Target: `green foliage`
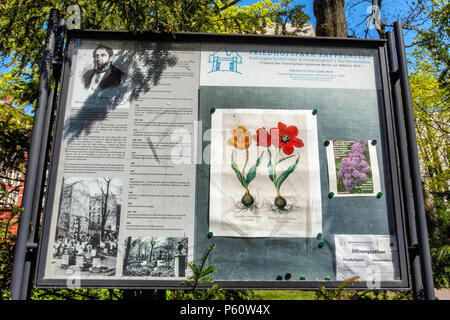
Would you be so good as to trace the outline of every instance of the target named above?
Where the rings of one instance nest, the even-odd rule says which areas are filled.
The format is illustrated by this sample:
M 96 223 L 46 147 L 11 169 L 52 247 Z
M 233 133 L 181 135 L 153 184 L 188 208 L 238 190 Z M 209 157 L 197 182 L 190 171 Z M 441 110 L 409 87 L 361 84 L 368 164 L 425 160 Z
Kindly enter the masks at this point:
M 350 285 L 352 283 L 358 280 L 359 278 L 360 277 L 356 276 L 342 282 L 336 289 L 332 290 L 328 290 L 323 287 L 324 286 L 320 287 L 316 293 L 316 298 L 319 300 L 347 300 L 349 293 L 343 290 Z
M 443 287 L 448 288 L 450 284 L 450 245 L 447 244 L 443 246 L 435 248 L 431 248 L 431 254 L 433 269 L 433 275 L 434 279 L 435 287 L 439 288 Z
M 171 300 L 250 300 L 254 298 L 254 295 L 252 291 L 244 290 L 226 290 L 222 288 L 217 284 L 213 284 L 209 287 L 204 285 L 214 281 L 208 276 L 216 271 L 216 268 L 212 265 L 207 264 L 208 259 L 213 249 L 216 248 L 216 244 L 212 243 L 203 253 L 201 259 L 197 264 L 193 263 L 189 264 L 192 274 L 182 285 L 188 288 L 187 290 L 176 290 L 168 292 L 168 299 Z
M 0 102 L 0 130 L 2 134 L 0 137 L 0 155 L 2 160 L 0 164 L 0 167 L 2 178 L 6 177 L 7 173 L 6 171 L 14 170 L 23 173 L 26 165 L 26 153 L 31 137 L 32 121 L 32 117 L 24 113 L 23 109 L 14 107 L 9 101 Z
M 72 5 L 78 5 L 81 10 L 81 29 L 126 30 L 137 32 L 148 31 L 161 32 L 264 33 L 266 27 L 275 28 L 277 33 L 286 33 L 285 26 L 288 21 L 300 29 L 309 17 L 302 12 L 302 6 L 294 5 L 292 0 L 281 0 L 277 1 L 261 0 L 249 6 L 239 6 L 239 0 L 201 0 L 197 1 L 179 0 L 119 0 L 109 1 L 75 0 L 64 1 L 48 0 L 7 0 L 0 3 L 0 66 L 2 70 L 0 77 L 0 100 L 5 101 L 0 104 L 0 150 L 1 154 L 0 173 L 4 179 L 12 170 L 24 174 L 26 166 L 26 154 L 30 143 L 32 124 L 32 117 L 24 112 L 36 103 L 41 60 L 45 42 L 46 24 L 51 8 L 59 9 L 62 19 L 68 19 L 73 12 L 67 12 L 67 8 Z M 95 290 L 33 290 L 32 299 L 110 299 L 147 297 L 155 295 L 147 290 L 129 292 L 123 289 L 122 295 L 115 291 Z M 16 203 L 8 203 L 8 208 L 14 210 L 10 221 L 1 221 L 0 230 L 1 241 L 0 254 L 0 283 L 3 297 L 7 298 L 12 265 L 14 237 L 8 229 L 18 216 L 20 209 Z M 23 179 L 21 175 L 17 182 L 12 179 L 2 180 L 0 187 L 0 199 L 4 205 L 12 192 L 19 186 Z M 211 288 L 211 295 L 214 290 L 225 298 L 236 294 L 216 288 Z
M 450 279 L 449 256 L 449 246 L 450 214 L 449 205 L 450 195 L 448 183 L 450 179 L 449 159 L 450 147 L 448 137 L 450 128 L 449 124 L 450 114 L 449 104 L 450 86 L 449 62 L 450 8 L 448 1 L 440 0 L 420 0 L 419 4 L 424 5 L 424 13 L 428 16 L 430 23 L 418 29 L 416 40 L 417 45 L 412 55 L 414 59 L 413 70 L 410 75 L 410 82 L 416 128 L 418 148 L 422 175 L 424 179 L 424 195 L 428 226 L 434 283 L 436 288 L 449 287 Z M 432 5 L 426 6 L 430 1 Z
M 295 163 L 288 167 L 288 169 L 282 173 L 279 177 L 276 182 L 276 189 L 278 189 L 280 188 L 282 184 L 292 172 L 294 172 L 299 161 L 300 156 L 298 155 L 296 160 Z
M 294 172 L 296 168 L 299 161 L 300 156 L 298 153 L 295 163 L 291 165 L 278 177 L 277 178 L 276 170 L 276 166 L 283 161 L 295 156 L 295 155 L 284 157 L 278 160 L 274 160 L 273 164 L 272 161 L 272 154 L 270 150 L 268 148 L 269 156 L 269 160 L 267 166 L 268 166 L 269 176 L 270 180 L 274 183 L 276 190 L 279 190 L 282 184 L 287 178 L 290 174 Z
M 370 291 L 354 292 L 350 295 L 349 300 L 413 300 L 413 295 L 412 291 L 398 291 L 376 290 L 368 290 Z
M 231 167 L 235 173 L 242 186 L 245 188 L 247 188 L 246 180 L 245 179 L 234 159 L 234 150 L 235 152 L 234 148 L 231 157 Z
M 11 169 L 23 174 L 26 166 L 26 154 L 31 137 L 32 117 L 26 114 L 25 110 L 36 102 L 40 65 L 45 39 L 45 24 L 51 8 L 59 9 L 63 18 L 69 18 L 67 7 L 74 4 L 81 8 L 81 29 L 129 30 L 135 32 L 147 31 L 176 32 L 180 31 L 230 33 L 264 33 L 267 28 L 275 28 L 276 34 L 288 34 L 285 23 L 290 22 L 299 30 L 309 18 L 302 12 L 303 6 L 294 5 L 292 0 L 263 0 L 248 6 L 239 6 L 239 0 L 200 0 L 196 1 L 176 0 L 118 0 L 114 1 L 72 0 L 67 1 L 43 0 L 8 0 L 0 3 L 0 67 L 5 68 L 0 77 L 0 100 L 6 101 L 0 104 L 0 151 L 1 155 L 0 172 L 2 178 L 7 177 Z M 450 178 L 448 166 L 449 152 L 448 136 L 449 114 L 448 104 L 449 88 L 449 38 L 450 4 L 443 0 L 418 0 L 432 23 L 418 28 L 417 46 L 414 54 L 416 63 L 410 76 L 422 173 L 425 179 L 425 189 L 430 192 L 429 229 L 435 286 L 440 287 L 449 287 L 449 199 L 448 182 Z M 15 236 L 8 230 L 17 223 L 20 207 L 6 200 L 23 178 L 4 179 L 0 185 L 0 201 L 12 210 L 11 219 L 0 222 L 0 293 L 3 299 L 9 298 L 8 290 L 12 266 Z M 190 280 L 189 290 L 169 292 L 169 296 L 181 299 L 246 299 L 252 296 L 248 291 L 226 291 L 215 285 L 206 290 L 200 285 L 211 281 L 208 275 L 216 271 L 213 266 L 205 266 L 207 257 L 213 248 L 208 248 L 204 263 L 192 266 L 193 276 Z M 153 291 L 142 292 L 119 290 L 73 290 L 33 289 L 31 299 L 124 299 L 141 296 L 156 295 Z M 344 282 L 342 286 L 331 293 L 319 289 L 318 298 L 387 299 L 411 299 L 411 292 L 398 292 L 394 294 L 383 291 L 350 292 L 343 289 L 352 282 Z M 269 162 L 270 179 L 276 183 L 273 165 Z M 424 6 L 430 2 L 433 6 Z
M 122 291 L 117 289 L 63 289 L 59 290 L 51 289 L 33 289 L 31 292 L 30 299 L 33 300 L 118 300 L 122 298 Z
M 258 166 L 260 165 L 261 159 L 264 153 L 264 150 L 259 157 L 257 159 L 256 163 L 250 168 L 246 177 L 245 182 L 247 186 L 249 185 L 251 181 L 253 181 L 256 176 L 256 171 Z
M 26 165 L 27 150 L 31 135 L 32 117 L 26 114 L 20 109 L 13 106 L 8 99 L 2 98 L 5 100 L 0 105 L 0 139 L 0 208 L 9 210 L 10 214 L 4 220 L 0 219 L 0 286 L 2 298 L 8 298 L 9 294 L 8 289 L 10 284 L 14 255 L 14 245 L 16 238 L 12 230 L 17 227 L 18 219 L 21 209 L 16 202 L 18 198 L 19 190 L 23 184 Z
M 449 39 L 450 35 L 450 3 L 445 0 L 419 0 L 419 4 L 423 5 L 423 10 L 430 21 L 430 25 L 418 28 L 417 41 L 416 39 L 418 50 L 424 50 L 431 59 L 434 68 L 437 73 L 437 78 L 439 81 L 441 88 L 446 90 L 448 96 L 450 73 L 449 65 L 450 63 Z
M 9 219 L 0 220 L 0 300 L 9 298 L 9 289 L 12 272 L 14 256 L 14 245 L 16 238 L 14 234 L 9 229 L 17 224 L 17 212 L 10 215 Z
M 424 185 L 425 207 L 427 215 L 429 237 L 435 284 L 436 287 L 449 287 L 450 271 L 444 267 L 443 261 L 448 261 L 448 250 L 450 223 L 450 212 L 448 204 L 450 197 L 448 182 L 450 178 L 449 160 L 450 148 L 448 137 L 450 126 L 449 120 L 450 116 L 448 88 L 440 78 L 435 65 L 429 58 L 424 50 L 415 50 L 414 57 L 416 62 L 414 70 L 410 73 L 410 83 L 415 121 L 418 148 L 422 175 L 424 179 Z
M 411 291 L 398 291 L 376 290 L 363 290 L 365 291 L 348 290 L 347 287 L 351 284 L 356 281 L 360 281 L 358 276 L 343 281 L 337 288 L 333 290 L 328 290 L 321 286 L 314 297 L 318 300 L 413 300 L 413 295 Z
M 45 41 L 45 31 L 43 27 L 48 18 L 50 9 L 55 8 L 59 10 L 62 18 L 68 19 L 73 12 L 66 12 L 69 5 L 78 5 L 81 10 L 81 29 L 126 30 L 137 32 L 148 31 L 159 32 L 203 32 L 226 33 L 264 33 L 266 28 L 274 28 L 280 34 L 286 34 L 285 25 L 289 22 L 300 30 L 309 18 L 302 10 L 304 6 L 294 5 L 292 0 L 282 0 L 278 1 L 262 0 L 248 6 L 239 6 L 239 0 L 200 0 L 196 1 L 178 0 L 110 0 L 104 1 L 78 0 L 74 1 L 38 0 L 29 1 L 17 0 L 8 0 L 0 5 L 0 66 L 9 69 L 0 76 L 0 98 L 10 97 L 13 104 L 23 107 L 35 104 L 37 93 L 40 61 Z
M 188 300 L 208 300 L 223 295 L 223 289 L 215 284 L 206 290 L 197 290 L 199 285 L 207 283 L 211 283 L 214 281 L 208 275 L 216 272 L 216 268 L 212 265 L 207 265 L 207 261 L 210 254 L 213 249 L 216 248 L 216 244 L 212 243 L 203 253 L 201 258 L 198 264 L 192 263 L 189 264 L 192 274 L 183 285 L 189 288 L 189 290 L 183 291 L 177 290 L 171 295 L 171 299 Z

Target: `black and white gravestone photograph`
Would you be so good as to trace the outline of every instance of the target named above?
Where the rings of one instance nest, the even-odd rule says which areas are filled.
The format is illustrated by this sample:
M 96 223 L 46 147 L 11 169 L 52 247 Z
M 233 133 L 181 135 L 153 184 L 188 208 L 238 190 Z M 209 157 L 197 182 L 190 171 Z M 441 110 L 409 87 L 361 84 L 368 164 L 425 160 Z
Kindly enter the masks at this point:
M 122 183 L 119 179 L 107 177 L 89 178 L 82 178 L 64 177 L 62 185 L 60 203 L 52 256 L 53 275 L 58 276 L 76 272 L 82 277 L 91 277 L 100 275 L 107 276 L 112 276 L 116 274 L 116 265 L 118 246 L 118 237 L 120 222 Z
M 188 238 L 166 237 L 129 237 L 125 239 L 124 248 L 123 276 L 144 277 L 184 277 L 187 265 L 186 259 L 188 251 Z

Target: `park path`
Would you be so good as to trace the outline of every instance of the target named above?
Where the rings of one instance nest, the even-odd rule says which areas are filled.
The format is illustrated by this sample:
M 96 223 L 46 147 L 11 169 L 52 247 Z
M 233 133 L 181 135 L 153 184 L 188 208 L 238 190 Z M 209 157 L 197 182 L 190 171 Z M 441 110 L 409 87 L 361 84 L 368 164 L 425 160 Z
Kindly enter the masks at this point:
M 435 289 L 435 297 L 440 300 L 450 300 L 450 289 L 448 288 L 443 288 L 441 289 Z

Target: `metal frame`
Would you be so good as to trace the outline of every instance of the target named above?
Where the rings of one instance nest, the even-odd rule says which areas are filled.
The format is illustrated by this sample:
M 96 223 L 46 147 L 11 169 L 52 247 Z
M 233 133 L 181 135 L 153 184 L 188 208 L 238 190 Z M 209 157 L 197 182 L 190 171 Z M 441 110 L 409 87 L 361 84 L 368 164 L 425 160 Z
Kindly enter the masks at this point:
M 412 274 L 412 286 L 415 298 L 420 298 L 421 294 L 420 289 L 422 282 L 420 271 L 420 260 L 415 249 L 417 245 L 417 234 L 414 216 L 414 210 L 411 192 L 404 192 L 412 189 L 408 173 L 409 171 L 409 163 L 406 152 L 400 147 L 398 151 L 401 170 L 400 174 L 401 178 L 402 194 L 405 214 L 407 222 L 406 226 L 408 231 L 408 244 L 409 257 Z M 395 125 L 397 141 L 400 146 L 405 144 L 406 138 L 406 134 L 402 125 L 403 119 L 403 114 L 401 109 L 400 88 L 400 84 L 394 79 L 398 77 L 398 67 L 395 55 L 395 49 L 394 36 L 392 31 L 386 33 L 388 41 L 388 55 L 390 75 L 392 99 L 396 126 Z
M 189 33 L 162 34 L 144 33 L 135 35 L 128 32 L 110 31 L 69 30 L 68 35 L 67 46 L 64 60 L 59 101 L 52 146 L 50 170 L 47 185 L 46 204 L 39 248 L 35 282 L 36 286 L 50 288 L 67 286 L 67 281 L 43 279 L 49 232 L 52 215 L 57 213 L 51 213 L 55 191 L 55 181 L 63 130 L 70 71 L 75 39 L 115 39 L 184 42 L 221 42 L 292 45 L 365 48 L 376 49 L 379 63 L 376 67 L 380 72 L 382 90 L 379 109 L 383 151 L 383 163 L 385 167 L 386 188 L 392 188 L 387 192 L 389 210 L 393 213 L 393 226 L 398 240 L 401 281 L 381 281 L 382 289 L 406 289 L 420 287 L 419 279 L 417 275 L 417 256 L 411 259 L 413 278 L 410 279 L 408 263 L 408 248 L 406 242 L 407 230 L 410 248 L 415 245 L 412 205 L 406 180 L 410 177 L 409 169 L 405 165 L 411 161 L 413 164 L 411 169 L 415 169 L 414 152 L 408 151 L 409 158 L 407 163 L 401 143 L 404 139 L 401 133 L 402 124 L 398 109 L 398 86 L 394 84 L 391 89 L 394 65 L 392 59 L 392 40 L 368 40 L 350 39 L 238 35 L 224 35 Z M 49 130 L 53 123 L 52 118 L 38 126 L 43 116 L 38 111 L 44 108 L 37 108 L 33 138 L 24 197 L 24 212 L 21 216 L 12 284 L 13 299 L 25 299 L 29 284 L 18 281 L 18 274 L 22 275 L 26 243 L 23 236 L 28 233 L 28 211 L 32 208 L 37 212 L 41 206 L 42 194 L 31 196 L 30 187 L 37 183 L 43 189 L 44 181 L 37 180 L 36 176 L 45 168 L 44 159 L 34 160 L 39 151 L 36 140 L 40 140 L 43 130 Z M 321 286 L 328 288 L 336 288 L 342 281 L 239 281 L 219 280 L 214 282 L 225 288 L 292 289 L 297 288 L 314 290 Z M 129 289 L 146 288 L 166 289 L 171 288 L 182 288 L 180 280 L 80 280 L 80 286 L 86 288 L 104 287 Z M 425 262 L 429 261 L 429 250 L 426 231 L 419 225 L 421 244 L 419 254 Z M 41 82 L 39 105 L 47 105 L 48 89 L 44 70 Z M 419 211 L 421 190 L 416 188 L 412 192 Z M 46 46 L 54 48 L 54 31 L 49 31 Z M 397 53 L 402 50 L 403 38 L 396 33 Z M 353 283 L 348 288 L 364 290 L 368 288 L 362 283 Z M 431 269 L 422 263 L 424 277 L 429 281 Z M 402 77 L 402 93 L 410 90 L 406 87 L 407 74 Z M 415 143 L 409 130 L 407 134 L 408 146 L 413 147 Z M 404 72 L 405 65 L 399 57 L 400 72 Z M 408 230 L 404 226 L 405 211 L 408 218 Z M 49 24 L 49 29 L 55 18 L 53 12 Z M 412 173 L 413 181 L 417 184 L 417 178 Z M 31 278 L 28 272 L 22 279 Z M 425 298 L 432 299 L 431 294 L 427 293 Z M 400 166 L 396 165 L 399 156 L 401 160 Z M 38 205 L 30 205 L 33 199 Z M 41 146 L 40 151 L 49 149 Z M 415 212 L 417 216 L 421 216 L 421 212 Z M 391 71 L 388 70 L 388 57 Z M 408 112 L 407 105 L 403 111 Z M 35 167 L 39 162 L 39 170 Z M 418 224 L 423 222 L 420 217 Z M 415 298 L 421 298 L 417 293 Z
M 31 274 L 36 261 L 36 251 L 38 244 L 39 215 L 41 211 L 45 177 L 48 159 L 48 151 L 50 139 L 50 132 L 53 121 L 53 115 L 56 96 L 54 89 L 50 90 L 52 79 L 54 79 L 54 88 L 58 85 L 60 58 L 63 38 L 64 24 L 59 18 L 59 10 L 52 9 L 49 16 L 45 48 L 41 67 L 40 84 L 29 152 L 25 184 L 22 205 L 24 209 L 20 216 L 17 238 L 15 247 L 14 262 L 11 284 L 11 290 L 12 300 L 26 300 L 31 280 Z
M 411 177 L 411 189 L 406 189 L 405 192 L 412 192 L 413 203 L 415 210 L 415 220 L 417 233 L 418 243 L 411 243 L 413 252 L 420 255 L 421 269 L 421 275 L 423 284 L 424 298 L 430 300 L 434 300 L 434 290 L 430 252 L 428 240 L 428 235 L 422 190 L 422 184 L 420 170 L 412 104 L 411 93 L 409 83 L 407 64 L 403 34 L 401 21 L 394 22 L 395 43 L 398 66 L 398 70 L 393 70 L 394 75 L 393 80 L 394 84 L 400 80 L 401 92 L 401 98 L 403 109 L 403 121 L 399 121 L 397 124 L 403 131 L 403 124 L 406 130 L 406 140 L 400 141 L 406 144 L 407 157 L 409 162 L 409 172 L 404 168 L 404 177 Z M 412 261 L 415 268 L 414 272 L 417 273 L 417 262 Z M 396 94 L 398 100 L 398 89 L 393 93 Z M 413 219 L 411 211 L 410 213 L 411 224 Z M 411 205 L 411 201 L 408 197 L 407 202 Z M 396 67 L 393 60 L 392 68 Z M 399 148 L 404 152 L 404 148 Z M 414 229 L 409 231 L 413 233 Z M 416 280 L 418 279 L 418 275 L 416 275 Z M 414 234 L 412 234 L 413 239 L 414 241 Z

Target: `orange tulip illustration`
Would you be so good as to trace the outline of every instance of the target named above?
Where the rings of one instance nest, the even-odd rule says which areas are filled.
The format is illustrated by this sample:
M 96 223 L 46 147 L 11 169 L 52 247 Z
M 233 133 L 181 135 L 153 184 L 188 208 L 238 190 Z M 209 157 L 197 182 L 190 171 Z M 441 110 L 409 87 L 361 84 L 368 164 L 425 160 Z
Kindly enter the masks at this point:
M 232 137 L 227 140 L 227 144 L 236 148 L 240 150 L 248 149 L 251 144 L 251 135 L 249 131 L 244 127 L 243 126 L 239 126 L 236 128 L 231 130 L 231 133 Z
M 248 149 L 251 144 L 252 139 L 252 135 L 246 128 L 242 126 L 238 126 L 237 128 L 231 130 L 231 137 L 227 141 L 227 145 L 234 147 L 231 157 L 231 167 L 234 171 L 238 179 L 241 184 L 245 189 L 245 193 L 241 200 L 243 205 L 248 208 L 252 206 L 255 202 L 253 197 L 249 192 L 248 187 L 251 181 L 255 178 L 256 174 L 256 170 L 260 163 L 262 156 L 264 152 L 261 153 L 256 162 L 249 170 L 247 174 L 245 172 L 246 167 L 248 163 L 249 155 Z M 235 153 L 236 149 L 241 150 L 245 150 L 245 162 L 242 170 L 239 169 L 235 161 Z

